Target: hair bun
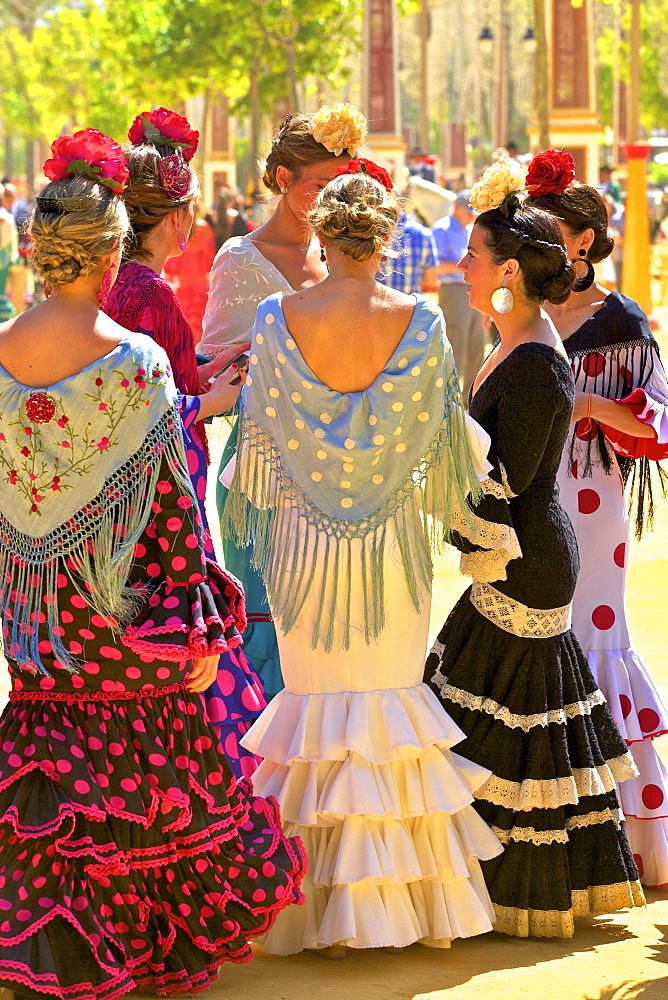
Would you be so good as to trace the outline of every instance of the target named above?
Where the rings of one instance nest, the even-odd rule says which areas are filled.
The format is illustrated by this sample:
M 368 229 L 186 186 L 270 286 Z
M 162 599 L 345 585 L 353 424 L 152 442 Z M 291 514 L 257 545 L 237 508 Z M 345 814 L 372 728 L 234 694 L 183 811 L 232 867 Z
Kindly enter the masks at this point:
M 316 234 L 337 250 L 359 261 L 365 261 L 380 253 L 392 253 L 388 248 L 401 212 L 401 206 L 395 194 L 387 190 L 378 182 L 365 173 L 351 173 L 338 176 L 323 189 L 313 210 L 308 218 Z

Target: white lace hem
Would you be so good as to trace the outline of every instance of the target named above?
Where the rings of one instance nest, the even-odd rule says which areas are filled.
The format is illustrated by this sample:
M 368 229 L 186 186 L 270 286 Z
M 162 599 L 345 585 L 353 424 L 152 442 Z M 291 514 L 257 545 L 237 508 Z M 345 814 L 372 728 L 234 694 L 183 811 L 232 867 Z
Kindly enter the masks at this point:
M 526 779 L 519 783 L 494 775 L 475 793 L 475 797 L 514 811 L 529 811 L 533 809 L 555 809 L 568 804 L 576 804 L 584 797 L 603 794 L 614 790 L 616 782 L 621 782 L 637 776 L 637 769 L 628 753 L 593 768 L 574 768 L 570 776 L 553 779 Z
M 605 698 L 599 690 L 590 693 L 585 700 L 566 705 L 562 708 L 526 715 L 513 713 L 505 706 L 488 697 L 476 695 L 448 684 L 447 679 L 438 668 L 431 680 L 438 686 L 442 697 L 472 711 L 480 711 L 492 716 L 511 729 L 521 728 L 525 733 L 539 726 L 545 727 L 553 722 L 565 726 L 569 720 L 581 716 L 590 715 L 594 706 L 605 704 Z M 439 646 L 442 652 L 443 648 L 440 643 L 435 643 L 431 652 L 437 652 L 436 647 Z
M 568 831 L 611 822 L 618 828 L 623 820 L 623 815 L 619 809 L 612 810 L 608 808 L 604 810 L 596 811 L 568 818 L 564 829 L 547 830 L 541 831 L 531 827 L 514 827 L 510 830 L 504 830 L 492 824 L 491 829 L 501 843 L 505 845 L 511 841 L 518 842 L 529 842 L 539 846 L 554 843 L 569 843 Z

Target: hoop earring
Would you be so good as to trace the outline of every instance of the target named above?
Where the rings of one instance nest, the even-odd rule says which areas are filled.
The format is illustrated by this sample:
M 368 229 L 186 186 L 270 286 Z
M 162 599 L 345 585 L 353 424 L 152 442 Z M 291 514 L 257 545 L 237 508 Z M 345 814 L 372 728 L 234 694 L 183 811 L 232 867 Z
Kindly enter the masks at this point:
M 326 253 L 325 248 L 321 243 L 320 246 L 320 261 L 324 263 L 326 263 Z
M 188 245 L 188 241 L 186 235 L 182 231 L 179 224 L 177 231 L 177 239 L 178 245 L 182 252 L 186 250 Z
M 590 261 L 586 258 L 586 250 L 580 249 L 578 258 L 573 259 L 570 264 L 574 265 L 580 263 L 585 264 L 587 270 L 583 276 L 578 276 L 578 280 L 574 283 L 571 290 L 574 292 L 583 292 L 589 289 L 595 281 L 595 271 L 593 266 Z
M 511 291 L 507 286 L 507 280 L 504 278 L 501 283 L 501 287 L 495 290 L 491 296 L 491 303 L 494 310 L 500 314 L 507 314 L 514 308 L 514 297 Z
M 106 305 L 113 281 L 113 271 L 109 266 L 106 270 L 103 276 L 100 289 L 96 294 L 99 306 L 102 310 Z

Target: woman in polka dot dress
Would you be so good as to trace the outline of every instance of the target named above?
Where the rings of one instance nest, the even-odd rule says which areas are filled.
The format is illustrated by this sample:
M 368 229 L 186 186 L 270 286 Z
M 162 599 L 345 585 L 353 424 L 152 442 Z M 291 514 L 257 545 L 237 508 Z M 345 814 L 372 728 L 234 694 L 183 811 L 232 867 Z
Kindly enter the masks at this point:
M 175 153 L 168 140 L 188 142 L 185 152 L 189 160 L 197 148 L 197 133 L 192 133 L 186 120 L 172 112 L 159 109 L 147 115 L 166 135 L 154 134 L 140 115 L 129 132 L 133 145 L 126 147 L 130 173 L 125 199 L 133 230 L 132 258 L 123 263 L 104 310 L 122 326 L 150 337 L 164 348 L 169 357 L 177 389 L 186 394 L 180 402 L 189 468 L 204 525 L 204 541 L 208 558 L 216 558 L 207 522 L 205 506 L 208 458 L 199 392 L 212 367 L 198 371 L 193 334 L 173 291 L 160 276 L 165 260 L 184 252 L 193 217 L 198 182 L 194 172 L 182 158 L 184 186 L 173 191 L 161 164 Z M 204 696 L 208 716 L 219 731 L 221 743 L 237 776 L 252 774 L 258 764 L 255 757 L 240 746 L 240 738 L 266 705 L 262 685 L 240 646 L 221 655 L 218 676 Z M 218 367 L 232 359 L 239 351 L 234 349 L 218 357 Z
M 644 885 L 668 885 L 668 775 L 652 741 L 668 731 L 668 710 L 647 669 L 632 648 L 626 619 L 625 588 L 630 532 L 624 486 L 627 482 L 636 504 L 636 537 L 652 520 L 651 464 L 668 457 L 668 387 L 658 348 L 646 318 L 637 303 L 619 293 L 606 290 L 592 283 L 581 291 L 575 290 L 564 306 L 548 310 L 563 340 L 576 376 L 575 424 L 566 446 L 558 476 L 562 502 L 569 515 L 577 537 L 581 567 L 573 605 L 573 628 L 641 774 L 618 788 L 626 823 L 626 830 Z M 585 185 L 573 184 L 561 193 L 533 199 L 533 203 L 552 213 L 559 222 L 570 257 L 596 263 L 613 252 L 605 205 L 598 191 Z
M 450 613 L 427 660 L 425 675 L 467 737 L 457 750 L 494 773 L 476 793 L 476 808 L 505 845 L 503 854 L 482 866 L 496 912 L 495 930 L 517 936 L 572 937 L 577 916 L 611 912 L 644 903 L 614 786 L 638 773 L 570 627 L 571 603 L 577 579 L 578 561 L 574 532 L 560 502 L 556 476 L 571 418 L 575 383 L 563 346 L 541 307 L 544 301 L 565 302 L 574 279 L 555 220 L 533 208 L 504 205 L 506 215 L 499 209 L 482 211 L 473 227 L 466 256 L 458 264 L 470 286 L 471 306 L 494 316 L 501 339 L 475 379 L 469 413 L 489 432 L 501 469 L 500 479 L 522 552 L 501 578 L 475 582 Z
M 0 328 L 0 596 L 4 644 L 12 680 L 11 698 L 0 719 L 0 983 L 20 997 L 50 996 L 63 1000 L 113 1000 L 138 987 L 165 995 L 207 989 L 224 961 L 242 962 L 253 958 L 248 939 L 268 930 L 280 909 L 302 898 L 298 887 L 304 868 L 300 843 L 283 837 L 276 803 L 253 796 L 248 779 L 235 780 L 212 727 L 201 712 L 201 693 L 214 677 L 220 653 L 237 648 L 244 623 L 244 597 L 236 581 L 208 559 L 202 544 L 202 524 L 187 469 L 176 393 L 164 351 L 147 338 L 124 330 L 99 311 L 99 301 L 115 276 L 129 222 L 118 192 L 128 174 L 120 147 L 93 129 L 58 139 L 44 171 L 53 180 L 39 197 L 32 222 L 35 267 L 52 292 L 49 300 Z M 226 406 L 233 404 L 238 390 L 228 385 Z M 87 179 L 97 166 L 105 186 Z

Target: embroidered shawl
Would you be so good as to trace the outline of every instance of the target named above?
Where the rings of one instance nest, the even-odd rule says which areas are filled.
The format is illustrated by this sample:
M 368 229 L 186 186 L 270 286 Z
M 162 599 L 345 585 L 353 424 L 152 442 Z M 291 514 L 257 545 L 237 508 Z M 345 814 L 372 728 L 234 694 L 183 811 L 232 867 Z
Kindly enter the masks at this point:
M 146 596 L 126 586 L 135 546 L 149 519 L 162 455 L 166 455 L 170 465 L 190 494 L 175 388 L 164 351 L 146 337 L 130 333 L 112 352 L 75 374 L 45 389 L 31 389 L 17 382 L 0 366 L 0 595 L 9 655 L 22 666 L 47 672 L 39 657 L 37 622 L 47 620 L 54 654 L 62 666 L 74 672 L 79 666 L 59 637 L 56 602 L 58 574 L 66 574 L 97 613 L 124 626 L 134 615 Z
M 647 318 L 639 305 L 629 297 L 613 291 L 605 299 L 601 307 L 563 343 L 571 362 L 578 389 L 617 400 L 627 398 L 635 388 L 647 388 L 655 368 L 662 369 L 658 345 L 653 335 Z M 642 537 L 644 528 L 652 524 L 654 511 L 651 461 L 644 456 L 634 460 L 618 454 L 618 462 L 625 484 L 630 481 L 629 510 L 635 507 L 635 532 L 638 539 Z M 591 463 L 599 461 L 609 475 L 612 465 L 604 431 L 596 421 L 591 428 L 585 426 L 587 421 L 579 421 L 574 427 L 570 442 L 570 457 L 574 458 L 576 439 L 586 443 L 586 456 L 580 475 L 591 475 Z M 665 494 L 666 472 L 657 462 L 655 466 L 660 486 Z
M 456 506 L 467 512 L 466 494 L 479 488 L 469 449 L 458 378 L 440 310 L 427 300 L 418 297 L 412 321 L 381 375 L 364 392 L 338 393 L 321 383 L 309 368 L 285 325 L 279 292 L 260 304 L 255 323 L 247 383 L 242 394 L 238 458 L 223 517 L 223 531 L 232 533 L 242 545 L 252 544 L 254 565 L 262 572 L 272 601 L 272 612 L 286 632 L 292 627 L 309 593 L 316 588 L 319 611 L 313 634 L 313 645 L 320 639 L 330 650 L 336 618 L 342 617 L 346 637 L 352 624 L 362 628 L 369 642 L 384 628 L 383 567 L 387 520 L 394 517 L 404 573 L 416 608 L 432 582 L 431 552 L 443 545 Z M 353 539 L 366 539 L 356 571 L 362 574 L 365 597 L 363 620 L 351 622 L 350 591 Z M 296 516 L 303 530 L 294 531 Z

